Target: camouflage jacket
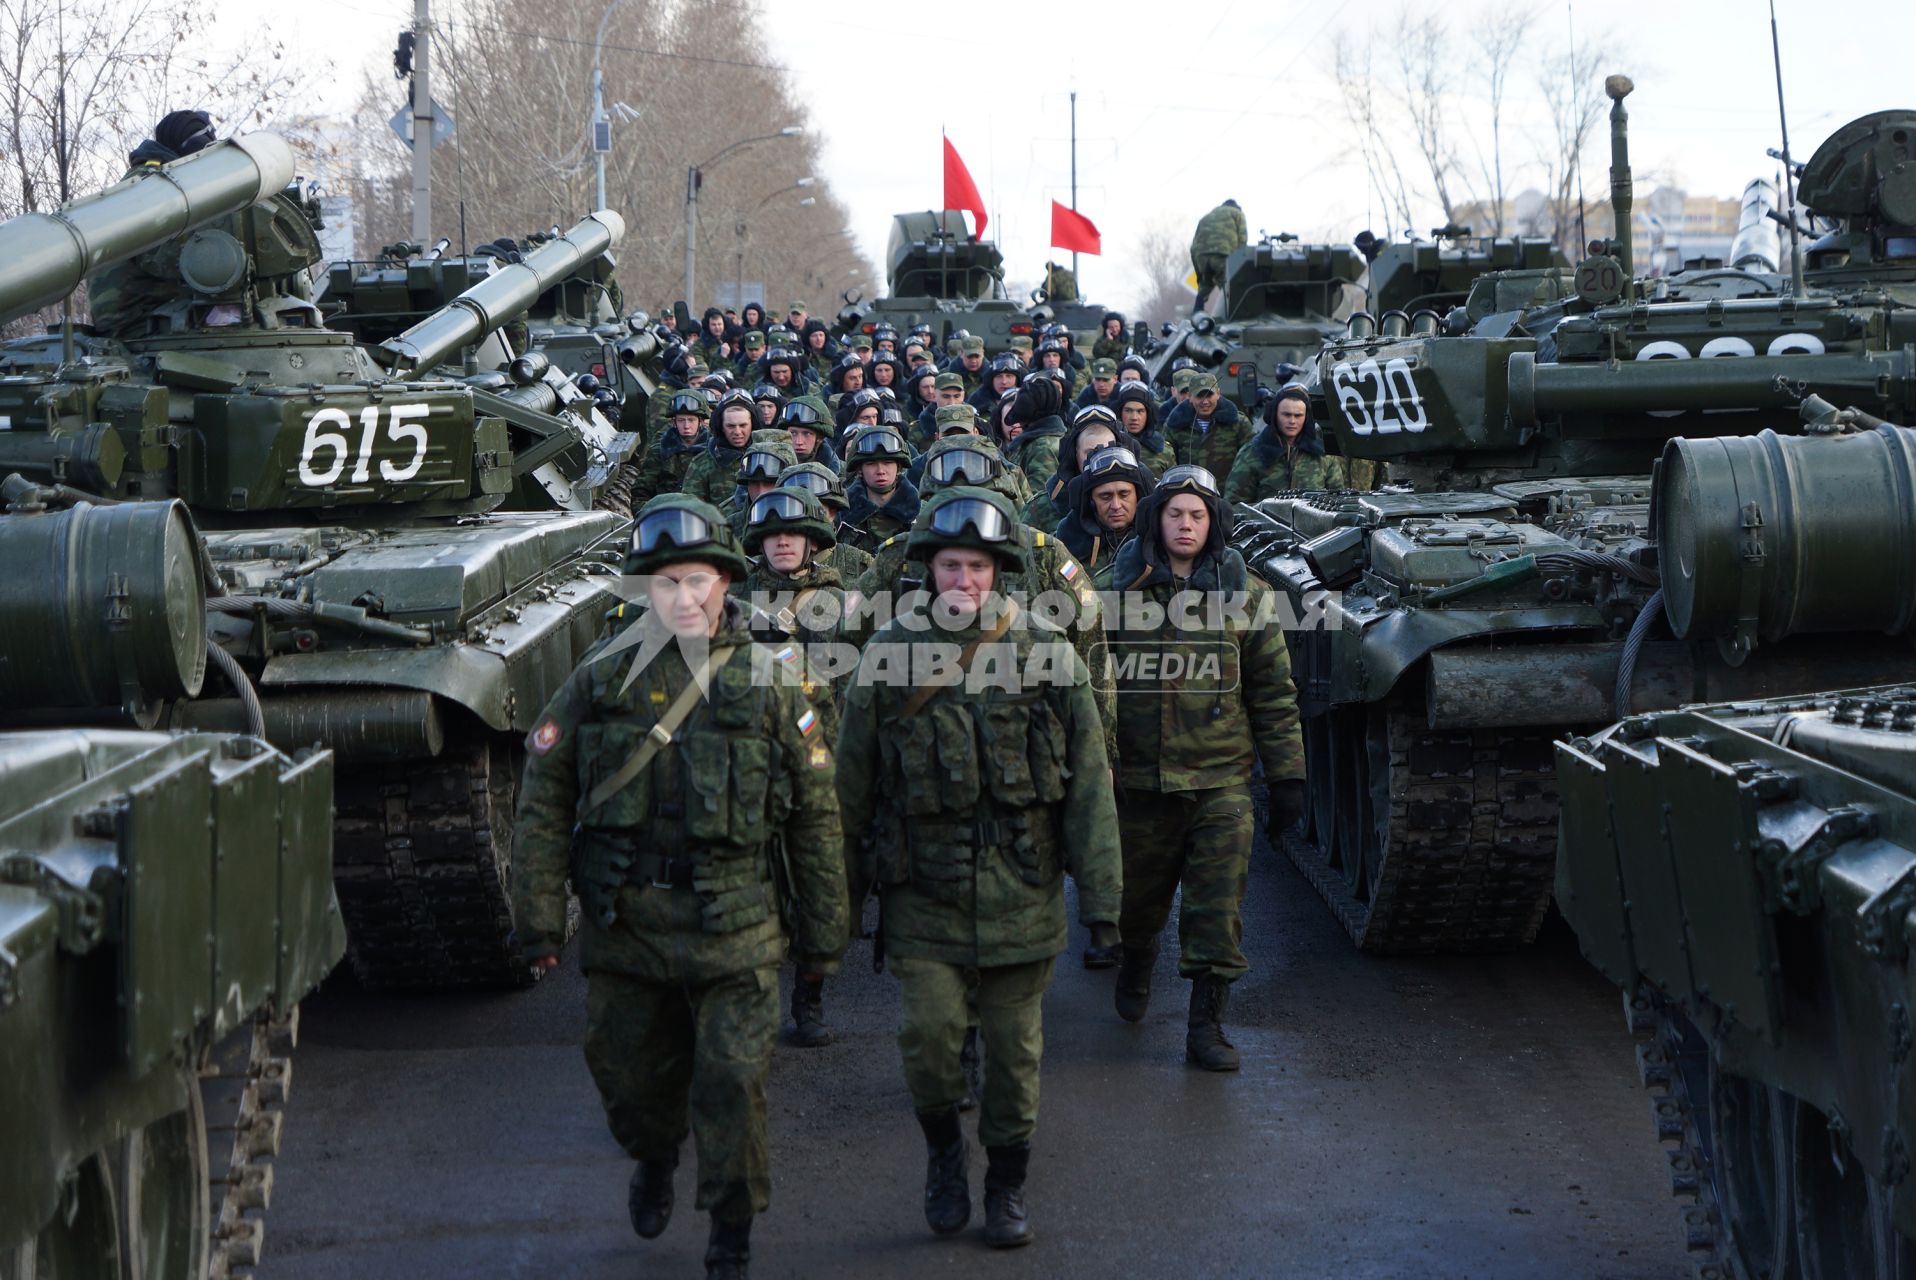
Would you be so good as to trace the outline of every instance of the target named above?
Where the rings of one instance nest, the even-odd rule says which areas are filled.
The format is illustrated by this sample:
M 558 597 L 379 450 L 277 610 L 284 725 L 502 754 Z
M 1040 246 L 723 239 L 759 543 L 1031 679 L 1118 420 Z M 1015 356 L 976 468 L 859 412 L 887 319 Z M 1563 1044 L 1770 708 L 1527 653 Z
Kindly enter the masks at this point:
M 1084 666 L 1056 629 L 1028 616 L 1009 629 L 991 654 L 974 654 L 972 671 L 986 664 L 1010 680 L 969 689 L 962 684 L 941 687 L 911 716 L 903 714 L 918 691 L 910 682 L 878 675 L 880 667 L 909 672 L 911 647 L 936 643 L 960 650 L 979 630 L 913 629 L 896 620 L 878 630 L 848 691 L 839 744 L 838 794 L 847 829 L 854 890 L 876 884 L 881 896 L 883 938 L 889 953 L 968 966 L 1012 965 L 1054 957 L 1067 943 L 1063 872 L 1075 880 L 1081 923 L 1115 923 L 1121 897 L 1121 857 L 1103 733 Z M 1058 676 L 1025 686 L 1021 676 L 1046 670 Z
M 840 518 L 839 535 L 841 543 L 847 543 L 871 552 L 888 539 L 909 531 L 920 509 L 920 493 L 901 467 L 892 497 L 883 505 L 872 502 L 862 480 L 854 480 L 846 488 L 848 507 Z
M 753 561 L 752 573 L 732 586 L 730 591 L 783 636 L 807 644 L 829 643 L 839 638 L 842 627 L 846 592 L 842 578 L 837 569 L 816 561 L 799 576 L 788 576 L 772 570 L 761 556 Z
M 818 554 L 813 562 L 820 567 L 829 566 L 837 572 L 842 582 L 857 582 L 871 568 L 873 557 L 871 552 L 842 541 L 836 545 Z
M 720 508 L 725 507 L 738 488 L 737 469 L 746 449 L 730 447 L 715 436 L 707 440 L 704 448 L 687 466 L 679 487 L 681 493 L 698 498 Z
M 1226 204 L 1220 204 L 1202 217 L 1197 225 L 1190 247 L 1190 254 L 1195 267 L 1200 256 L 1213 255 L 1227 255 L 1246 244 L 1248 234 L 1245 216 L 1240 208 Z
M 1201 561 L 1191 578 L 1175 581 L 1167 568 L 1145 561 L 1143 542 L 1133 537 L 1098 576 L 1099 586 L 1119 593 L 1108 606 L 1105 621 L 1113 659 L 1109 673 L 1117 693 L 1118 776 L 1123 786 L 1163 792 L 1193 791 L 1248 781 L 1255 753 L 1271 782 L 1304 778 L 1302 742 L 1286 644 L 1269 588 L 1249 573 L 1234 548 Z M 1199 593 L 1188 609 L 1172 606 L 1173 596 L 1185 591 Z
M 714 676 L 711 690 L 649 767 L 593 812 L 580 812 L 586 795 L 632 756 L 691 676 L 677 645 L 669 642 L 625 688 L 634 649 L 610 650 L 580 666 L 551 699 L 529 735 L 513 848 L 513 897 L 518 930 L 532 958 L 556 954 L 564 937 L 568 879 L 584 904 L 581 966 L 663 982 L 705 983 L 726 974 L 780 964 L 788 948 L 777 885 L 783 879 L 794 907 L 795 948 L 800 958 L 824 971 L 834 967 L 846 939 L 846 880 L 828 727 L 807 690 L 803 659 L 792 646 L 776 649 L 751 641 L 742 609 L 729 603 L 712 654 L 740 650 Z M 691 861 L 692 885 L 663 888 L 650 883 L 660 857 Z
M 668 426 L 664 432 L 655 436 L 640 465 L 631 496 L 632 507 L 636 511 L 643 503 L 660 494 L 678 492 L 688 469 L 709 443 L 709 435 L 703 431 L 691 441 L 686 441 Z
M 1221 396 L 1209 423 L 1199 424 L 1194 401 L 1187 400 L 1174 406 L 1165 419 L 1164 435 L 1180 464 L 1196 464 L 1209 470 L 1222 483 L 1251 434 L 1251 426 L 1234 403 Z
M 1058 448 L 1066 429 L 1062 419 L 1053 415 L 1029 426 L 1003 450 L 1007 463 L 1020 469 L 1031 494 L 1043 493 L 1058 466 Z
M 1286 448 L 1275 428 L 1267 425 L 1240 449 L 1224 483 L 1223 496 L 1232 503 L 1252 503 L 1285 491 L 1341 489 L 1346 487 L 1345 460 L 1325 454 L 1312 426 L 1307 424 L 1306 433 L 1295 446 Z

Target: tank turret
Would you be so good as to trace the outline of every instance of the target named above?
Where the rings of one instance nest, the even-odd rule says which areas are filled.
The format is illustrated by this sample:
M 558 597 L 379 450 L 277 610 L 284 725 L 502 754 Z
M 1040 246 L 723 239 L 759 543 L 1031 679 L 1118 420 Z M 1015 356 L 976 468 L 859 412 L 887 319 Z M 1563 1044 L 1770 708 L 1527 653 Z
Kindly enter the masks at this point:
M 895 214 L 887 250 L 887 293 L 892 299 L 925 298 L 948 301 L 974 301 L 1006 297 L 1003 280 L 1003 256 L 996 244 L 978 239 L 966 230 L 963 213 L 955 210 L 939 210 Z
M 1831 229 L 1806 247 L 1806 278 L 1809 284 L 1838 287 L 1846 283 L 1888 278 L 1904 283 L 1916 278 L 1916 110 L 1888 110 L 1867 115 L 1841 128 L 1821 145 L 1803 167 L 1797 190 L 1798 200 Z

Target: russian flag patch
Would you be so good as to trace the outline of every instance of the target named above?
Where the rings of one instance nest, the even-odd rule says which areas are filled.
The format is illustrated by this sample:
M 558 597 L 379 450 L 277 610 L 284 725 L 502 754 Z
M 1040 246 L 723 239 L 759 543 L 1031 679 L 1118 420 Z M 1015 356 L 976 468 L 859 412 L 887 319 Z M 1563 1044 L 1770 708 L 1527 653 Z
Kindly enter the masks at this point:
M 798 718 L 797 725 L 802 735 L 809 735 L 817 723 L 816 712 L 809 708 Z

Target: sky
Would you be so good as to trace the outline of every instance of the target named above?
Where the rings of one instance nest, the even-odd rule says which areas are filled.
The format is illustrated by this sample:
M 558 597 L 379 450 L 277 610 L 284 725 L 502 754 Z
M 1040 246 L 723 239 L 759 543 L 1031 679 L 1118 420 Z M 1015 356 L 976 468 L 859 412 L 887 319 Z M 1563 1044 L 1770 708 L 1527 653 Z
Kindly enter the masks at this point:
M 942 202 L 941 129 L 964 157 L 991 209 L 987 236 L 1000 241 L 1012 281 L 1036 281 L 1048 256 L 1050 199 L 1071 203 L 1071 92 L 1077 91 L 1078 208 L 1101 228 L 1105 254 L 1079 259 L 1082 295 L 1124 306 L 1141 293 L 1135 246 L 1154 224 L 1171 227 L 1182 244 L 1199 216 L 1228 196 L 1238 199 L 1251 229 L 1347 240 L 1363 227 L 1386 228 L 1332 74 L 1332 47 L 1339 33 L 1367 50 L 1380 77 L 1390 65 L 1394 0 L 1210 0 L 1181 21 L 1163 0 L 1043 4 L 974 0 L 961 8 L 905 9 L 822 0 L 782 4 L 740 0 L 741 19 L 763 24 L 771 57 L 790 68 L 823 150 L 820 177 L 849 208 L 860 247 L 881 267 L 892 213 Z M 1536 87 L 1536 65 L 1567 46 L 1567 30 L 1612 51 L 1596 71 L 1628 73 L 1638 86 L 1628 101 L 1637 194 L 1671 181 L 1694 193 L 1735 197 L 1751 177 L 1776 174 L 1763 150 L 1780 145 L 1768 12 L 1761 0 L 1562 0 L 1534 5 L 1527 55 L 1508 89 L 1504 149 L 1513 191 L 1534 183 L 1548 125 Z M 1792 151 L 1804 160 L 1834 127 L 1873 110 L 1916 106 L 1916 95 L 1883 52 L 1916 48 L 1916 4 L 1776 0 Z M 386 66 L 396 29 L 410 21 L 411 0 L 331 0 L 303 7 L 280 0 L 225 0 L 222 27 L 237 41 L 268 32 L 333 64 L 312 105 L 348 111 L 366 65 Z M 1451 0 L 1443 8 L 1465 60 L 1473 24 L 1509 8 L 1513 0 Z M 1461 66 L 1451 114 L 1468 125 L 1486 115 L 1486 95 Z M 1585 164 L 1586 190 L 1595 199 L 1606 186 L 1608 132 L 1599 128 Z M 608 86 L 607 96 L 643 106 L 643 86 Z M 1427 202 L 1411 228 L 1421 234 L 1441 220 Z M 1488 132 L 1464 127 L 1467 146 Z

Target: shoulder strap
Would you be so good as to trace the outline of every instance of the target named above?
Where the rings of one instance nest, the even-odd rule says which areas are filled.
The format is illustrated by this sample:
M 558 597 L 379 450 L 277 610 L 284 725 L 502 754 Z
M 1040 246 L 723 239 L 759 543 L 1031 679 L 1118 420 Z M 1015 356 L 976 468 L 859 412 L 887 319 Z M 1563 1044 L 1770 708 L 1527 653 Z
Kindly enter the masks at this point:
M 966 672 L 978 649 L 984 644 L 997 642 L 1010 629 L 1016 606 L 1009 604 L 998 621 L 989 631 L 983 632 L 962 650 L 958 658 L 958 666 Z M 909 719 L 918 714 L 943 685 L 925 685 L 919 687 L 901 708 L 897 715 L 902 719 Z
M 749 648 L 748 643 L 728 647 L 722 656 L 709 655 L 700 672 L 692 677 L 648 733 L 645 740 L 614 774 L 603 781 L 592 790 L 580 812 L 582 817 L 596 810 L 647 769 L 659 751 L 671 741 L 698 701 L 704 686 L 740 651 Z

